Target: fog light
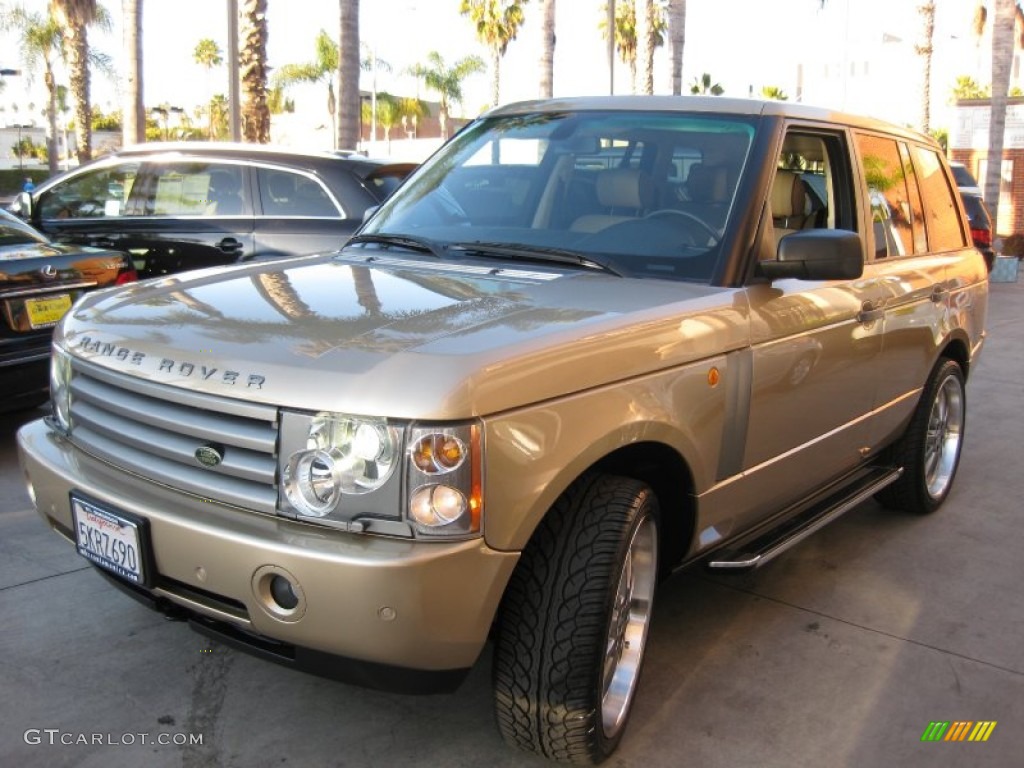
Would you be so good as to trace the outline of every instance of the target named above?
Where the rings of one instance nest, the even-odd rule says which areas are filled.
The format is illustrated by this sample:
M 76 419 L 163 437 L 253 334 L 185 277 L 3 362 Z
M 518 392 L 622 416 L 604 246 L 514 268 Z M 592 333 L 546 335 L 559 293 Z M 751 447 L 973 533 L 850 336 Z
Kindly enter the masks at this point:
M 252 586 L 257 605 L 268 615 L 278 621 L 289 623 L 299 622 L 303 618 L 306 608 L 306 599 L 300 582 L 288 570 L 276 565 L 264 565 L 257 569 L 252 577 Z
M 291 583 L 284 577 L 280 575 L 274 575 L 270 581 L 270 592 L 273 599 L 280 607 L 286 610 L 292 610 L 298 605 L 299 600 L 292 587 Z

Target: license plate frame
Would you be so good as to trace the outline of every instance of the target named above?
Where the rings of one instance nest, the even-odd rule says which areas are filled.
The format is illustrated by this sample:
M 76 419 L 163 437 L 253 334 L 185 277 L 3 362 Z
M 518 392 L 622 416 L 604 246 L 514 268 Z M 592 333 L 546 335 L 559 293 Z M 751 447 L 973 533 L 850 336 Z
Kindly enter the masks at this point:
M 28 298 L 24 299 L 25 312 L 32 330 L 37 330 L 55 326 L 71 307 L 73 302 L 70 293 L 63 293 L 40 298 Z
M 123 580 L 144 587 L 151 587 L 152 567 L 152 557 L 150 543 L 149 521 L 142 517 L 129 513 L 72 493 L 70 497 L 75 542 L 77 553 L 94 564 Z

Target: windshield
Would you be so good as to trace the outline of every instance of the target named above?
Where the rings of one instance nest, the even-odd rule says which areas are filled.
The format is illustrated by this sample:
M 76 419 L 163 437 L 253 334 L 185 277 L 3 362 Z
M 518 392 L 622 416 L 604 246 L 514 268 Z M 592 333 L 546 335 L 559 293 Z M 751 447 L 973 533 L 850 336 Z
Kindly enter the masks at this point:
M 432 252 L 453 258 L 481 257 L 554 259 L 592 266 L 626 276 L 709 281 L 713 273 L 755 127 L 754 118 L 665 112 L 579 111 L 493 116 L 474 122 L 422 167 L 402 190 L 388 201 L 361 233 L 429 240 Z M 380 237 L 356 247 L 380 247 Z

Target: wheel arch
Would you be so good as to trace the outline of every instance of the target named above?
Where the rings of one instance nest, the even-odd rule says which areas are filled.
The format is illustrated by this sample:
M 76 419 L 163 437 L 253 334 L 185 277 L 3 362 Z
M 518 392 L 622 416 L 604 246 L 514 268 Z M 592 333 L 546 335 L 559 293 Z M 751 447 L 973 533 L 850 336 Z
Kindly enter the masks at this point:
M 959 365 L 964 375 L 965 379 L 968 378 L 970 370 L 970 353 L 968 341 L 965 335 L 957 334 L 948 339 L 946 343 L 940 351 L 936 366 L 942 358 L 951 359 Z
M 696 516 L 693 474 L 684 458 L 670 446 L 657 442 L 643 442 L 625 446 L 603 457 L 587 470 L 603 474 L 627 477 L 643 482 L 651 488 L 657 500 L 660 513 L 660 555 L 661 571 L 666 572 L 685 557 L 694 535 Z
M 533 493 L 527 492 L 528 500 L 521 498 L 528 506 L 519 513 L 509 510 L 501 529 L 485 528 L 489 545 L 502 549 L 520 549 L 526 546 L 556 502 L 566 491 L 588 474 L 612 475 L 638 480 L 651 487 L 660 511 L 661 542 L 660 561 L 664 567 L 670 567 L 682 559 L 690 547 L 696 523 L 695 474 L 681 451 L 665 439 L 665 435 L 654 436 L 649 433 L 624 445 L 625 436 L 618 434 L 609 435 L 561 469 Z

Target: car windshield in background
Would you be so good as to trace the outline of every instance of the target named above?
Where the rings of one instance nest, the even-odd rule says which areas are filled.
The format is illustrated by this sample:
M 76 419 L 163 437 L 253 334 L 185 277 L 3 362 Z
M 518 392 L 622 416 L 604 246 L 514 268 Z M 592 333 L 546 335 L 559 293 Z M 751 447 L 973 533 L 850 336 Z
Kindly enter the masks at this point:
M 977 182 L 967 168 L 961 164 L 953 163 L 951 167 L 956 183 L 959 187 L 978 187 Z
M 597 265 L 626 276 L 708 281 L 713 274 L 755 128 L 756 118 L 650 112 L 581 111 L 502 114 L 482 119 L 466 128 L 411 179 L 403 193 L 389 200 L 363 230 L 366 235 L 425 238 L 453 258 L 479 257 L 574 263 L 585 269 Z M 386 247 L 378 237 L 357 247 Z
M 0 246 L 12 246 L 45 243 L 45 238 L 5 213 L 0 216 Z

